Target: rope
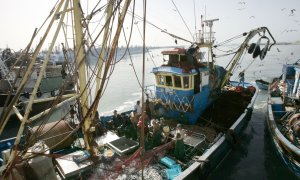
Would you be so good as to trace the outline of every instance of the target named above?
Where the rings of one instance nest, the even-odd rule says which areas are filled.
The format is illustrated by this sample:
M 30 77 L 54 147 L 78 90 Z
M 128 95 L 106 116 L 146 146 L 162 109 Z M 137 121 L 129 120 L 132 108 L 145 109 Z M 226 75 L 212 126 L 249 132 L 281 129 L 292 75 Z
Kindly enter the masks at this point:
M 217 47 L 228 43 L 232 41 L 242 37 L 246 35 L 245 33 L 238 35 L 224 41 L 218 44 L 214 45 L 214 47 Z
M 172 37 L 173 37 L 177 39 L 184 40 L 182 41 L 188 42 L 192 44 L 193 44 L 193 42 L 185 39 L 176 35 L 172 34 L 173 33 L 168 33 L 166 30 L 161 28 L 147 20 L 146 23 L 161 31 L 162 32 L 167 34 L 171 36 Z M 140 16 L 136 14 L 134 15 L 135 17 L 136 18 L 141 21 L 143 21 L 143 18 Z M 133 15 L 131 11 L 128 11 L 129 14 Z
M 171 0 L 171 1 L 176 9 L 182 20 L 190 34 L 193 40 L 194 41 L 195 41 L 192 33 L 191 32 L 184 19 L 177 7 L 173 0 Z

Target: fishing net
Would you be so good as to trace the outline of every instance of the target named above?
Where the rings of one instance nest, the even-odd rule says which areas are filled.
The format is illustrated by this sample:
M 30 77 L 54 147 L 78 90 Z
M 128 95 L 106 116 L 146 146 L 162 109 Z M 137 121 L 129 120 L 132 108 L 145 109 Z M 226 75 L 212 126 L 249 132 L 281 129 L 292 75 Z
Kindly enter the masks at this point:
M 159 166 L 155 167 L 152 167 L 152 164 L 156 164 L 169 150 L 174 148 L 174 141 L 170 142 L 143 153 L 142 147 L 135 151 L 132 155 L 128 156 L 123 156 L 115 157 L 112 159 L 103 159 L 102 157 L 102 161 L 98 164 L 93 173 L 89 178 L 90 179 L 100 178 L 103 179 L 137 179 L 134 177 L 141 177 L 141 172 L 143 168 L 145 177 L 149 176 L 150 177 L 157 176 L 157 177 L 161 176 L 160 170 Z

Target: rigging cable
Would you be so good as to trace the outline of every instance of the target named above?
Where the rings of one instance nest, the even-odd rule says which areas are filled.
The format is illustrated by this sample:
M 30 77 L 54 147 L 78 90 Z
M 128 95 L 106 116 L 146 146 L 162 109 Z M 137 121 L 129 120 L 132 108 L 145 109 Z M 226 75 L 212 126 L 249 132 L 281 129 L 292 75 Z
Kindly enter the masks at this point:
M 195 40 L 192 33 L 191 32 L 184 19 L 183 18 L 183 17 L 179 11 L 176 5 L 173 0 L 171 0 L 171 1 L 176 9 L 182 20 L 189 32 L 194 42 Z
M 157 67 L 157 66 L 154 61 L 153 57 L 150 53 L 149 49 L 146 47 L 147 52 L 149 56 L 155 67 Z M 142 38 L 142 35 L 139 28 L 137 24 L 136 25 L 137 29 L 141 38 Z
M 214 47 L 217 47 L 225 44 L 237 39 L 242 37 L 245 36 L 245 33 L 238 35 L 224 41 L 218 44 L 214 45 Z
M 131 50 L 126 49 L 128 50 L 129 58 L 131 62 L 132 67 L 136 78 L 139 85 L 143 92 L 143 88 L 141 83 L 139 79 L 133 63 L 132 58 L 130 51 Z M 124 38 L 126 42 L 127 46 L 127 49 L 132 35 L 132 31 L 134 16 L 132 16 L 131 30 L 130 33 L 129 40 L 127 43 L 127 37 L 126 39 L 124 28 L 122 28 L 123 30 Z M 135 11 L 135 7 L 133 10 L 133 15 Z M 135 4 L 135 0 L 133 2 L 133 4 Z
M 147 20 L 146 19 L 146 23 L 161 31 L 162 32 L 167 34 L 171 36 L 172 37 L 176 38 L 177 39 L 184 40 L 182 41 L 188 42 L 192 44 L 193 42 L 178 36 L 168 32 L 164 29 L 163 29 L 152 23 Z M 140 16 L 136 14 L 134 16 L 141 21 L 143 21 L 143 18 Z M 133 15 L 132 12 L 128 11 L 129 14 Z
M 195 0 L 194 0 L 194 4 L 193 2 L 194 8 L 194 19 L 195 23 L 194 21 L 195 25 L 195 35 L 197 32 L 197 25 L 196 18 L 197 20 L 196 15 L 196 5 Z M 195 40 L 195 39 L 194 38 L 194 40 Z

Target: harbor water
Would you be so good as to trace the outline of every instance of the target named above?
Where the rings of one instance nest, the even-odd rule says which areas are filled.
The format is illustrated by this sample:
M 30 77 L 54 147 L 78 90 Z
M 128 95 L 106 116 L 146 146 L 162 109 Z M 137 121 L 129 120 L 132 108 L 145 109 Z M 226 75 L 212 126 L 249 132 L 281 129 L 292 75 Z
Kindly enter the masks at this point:
M 284 165 L 277 155 L 273 147 L 265 124 L 267 116 L 267 91 L 260 91 L 255 103 L 251 119 L 244 129 L 243 133 L 239 138 L 239 142 L 212 173 L 208 179 L 212 180 L 217 179 L 234 179 L 270 179 L 274 180 L 287 179 L 291 180 L 297 179 Z M 105 115 L 111 115 L 115 108 L 119 113 L 130 109 L 134 106 L 135 102 L 141 98 L 141 89 L 139 84 L 135 75 L 136 74 L 140 82 L 142 77 L 142 53 L 134 53 L 131 58 L 126 58 L 120 61 L 116 65 L 114 72 L 111 76 L 104 95 L 103 95 L 99 109 L 100 114 Z M 254 60 L 250 55 L 246 53 L 242 60 L 242 62 L 236 69 L 231 80 L 237 80 L 237 74 L 241 71 L 245 70 L 245 80 L 254 83 L 256 79 L 262 79 L 270 82 L 275 77 L 279 77 L 282 73 L 282 64 L 293 63 L 300 59 L 300 45 L 275 45 L 271 50 L 263 61 L 258 58 Z M 152 49 L 147 53 L 145 61 L 146 67 L 145 85 L 151 85 L 155 83 L 154 75 L 151 73 L 151 69 L 157 65 L 161 65 L 163 62 L 161 51 L 166 49 Z M 221 60 L 215 63 L 226 66 L 227 60 L 223 57 Z M 132 70 L 134 65 L 136 73 Z

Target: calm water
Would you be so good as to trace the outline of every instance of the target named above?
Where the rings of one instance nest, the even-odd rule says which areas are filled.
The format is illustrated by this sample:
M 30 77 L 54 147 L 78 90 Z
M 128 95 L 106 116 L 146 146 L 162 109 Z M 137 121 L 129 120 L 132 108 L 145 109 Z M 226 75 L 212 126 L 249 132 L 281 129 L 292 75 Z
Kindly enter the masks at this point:
M 270 138 L 266 130 L 265 124 L 267 109 L 266 111 L 267 96 L 266 92 L 261 91 L 257 97 L 253 112 L 251 119 L 245 128 L 240 138 L 240 146 L 232 150 L 211 175 L 209 179 L 257 179 L 287 179 L 292 180 L 296 178 L 283 164 L 277 156 L 271 145 Z M 120 112 L 132 108 L 136 100 L 141 98 L 141 91 L 133 72 L 130 60 L 128 59 L 118 63 L 116 67 L 115 72 L 110 79 L 110 83 L 100 105 L 99 110 L 102 114 L 111 114 L 115 108 Z M 262 62 L 258 57 L 254 62 L 249 53 L 245 55 L 240 65 L 231 79 L 236 80 L 236 75 L 241 71 L 246 69 L 245 77 L 247 81 L 253 82 L 257 79 L 263 78 L 265 80 L 270 81 L 273 77 L 277 77 L 281 75 L 281 69 L 283 64 L 296 62 L 295 61 L 300 58 L 300 45 L 287 45 L 283 46 L 274 46 Z M 159 66 L 162 62 L 162 57 L 160 53 L 162 49 L 151 50 L 150 56 L 147 56 L 146 67 L 146 84 L 154 84 L 154 76 L 150 73 L 153 66 L 153 62 Z M 141 77 L 141 62 L 142 58 L 141 54 L 135 54 L 132 59 L 135 66 L 136 66 L 139 77 Z M 224 58 L 216 63 L 224 65 L 229 61 Z M 249 68 L 247 67 L 251 64 Z

